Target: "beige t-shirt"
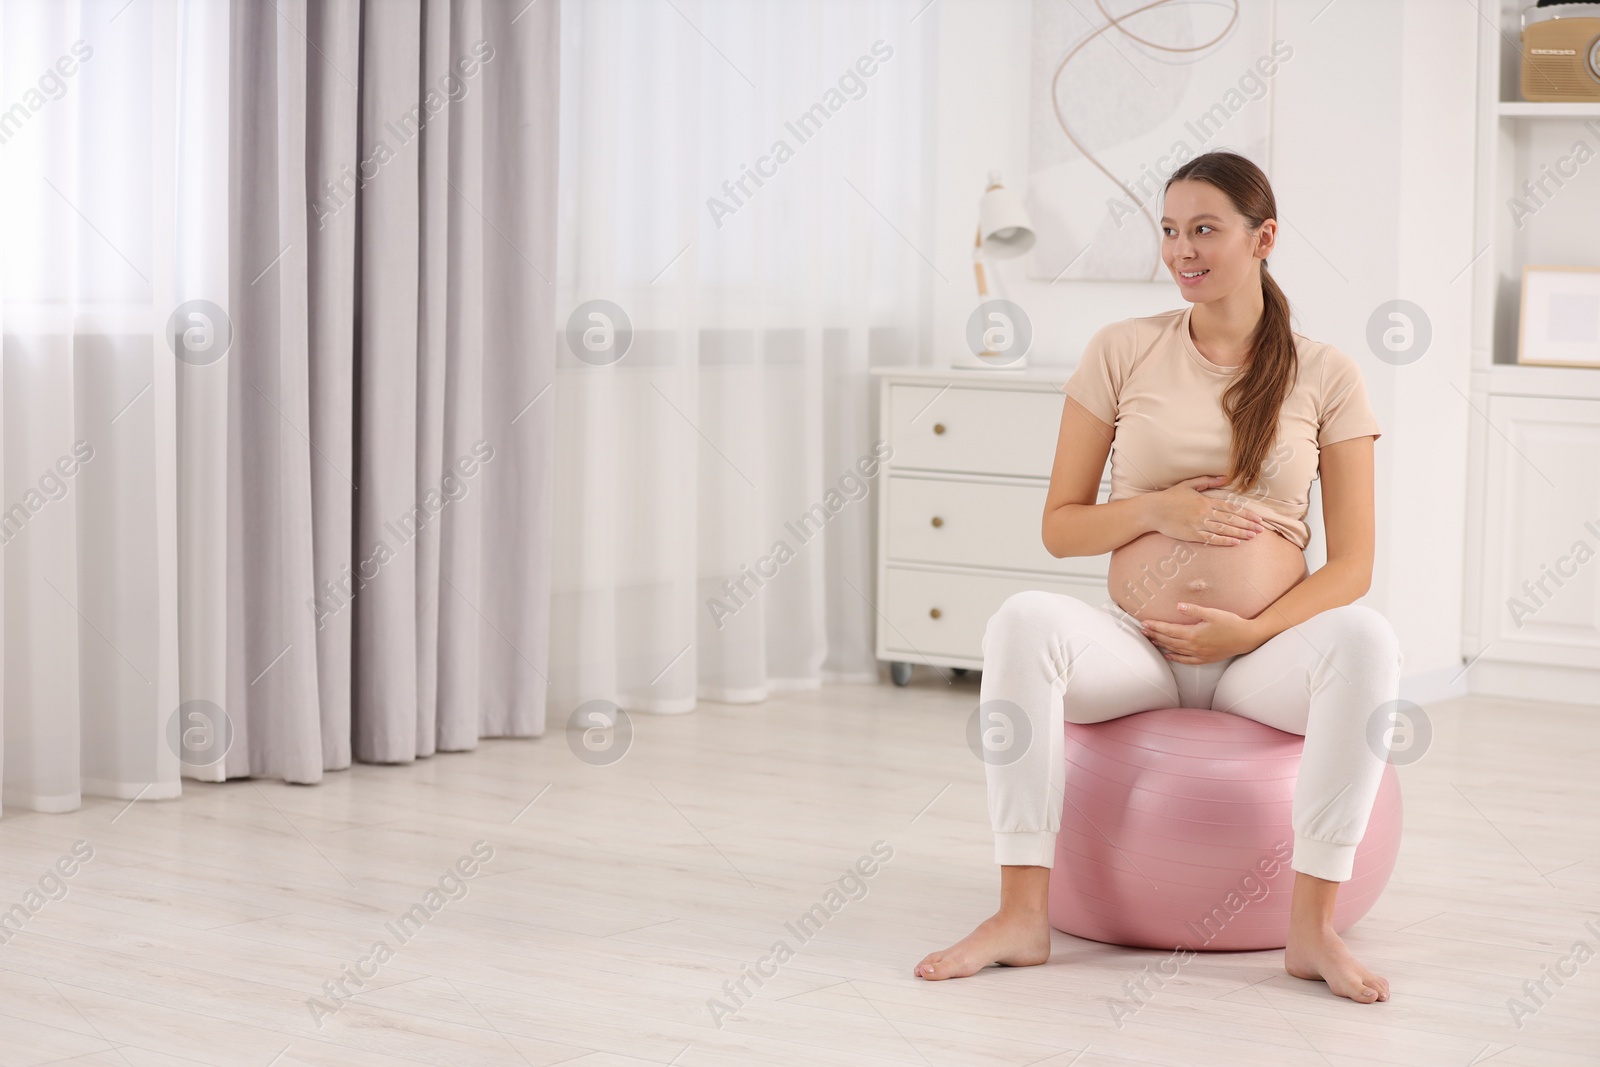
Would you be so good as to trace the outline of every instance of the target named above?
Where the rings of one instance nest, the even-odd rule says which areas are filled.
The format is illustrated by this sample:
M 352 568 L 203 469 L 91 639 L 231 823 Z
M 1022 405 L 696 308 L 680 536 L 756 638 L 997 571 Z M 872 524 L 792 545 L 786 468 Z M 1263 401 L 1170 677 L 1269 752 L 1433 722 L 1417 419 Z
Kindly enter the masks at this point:
M 1114 428 L 1110 501 L 1164 489 L 1199 474 L 1228 474 L 1232 428 L 1220 404 L 1223 393 L 1241 367 L 1223 367 L 1211 362 L 1195 347 L 1189 328 L 1191 307 L 1110 323 L 1093 334 L 1075 370 L 1061 390 Z M 1282 407 L 1277 436 L 1263 463 L 1261 482 L 1246 495 L 1224 485 L 1201 491 L 1205 496 L 1232 500 L 1260 514 L 1264 523 L 1303 550 L 1311 539 L 1307 516 L 1311 481 L 1318 474 L 1320 447 L 1357 436 L 1381 436 L 1358 364 L 1341 350 L 1294 333 L 1299 361 L 1297 378 Z

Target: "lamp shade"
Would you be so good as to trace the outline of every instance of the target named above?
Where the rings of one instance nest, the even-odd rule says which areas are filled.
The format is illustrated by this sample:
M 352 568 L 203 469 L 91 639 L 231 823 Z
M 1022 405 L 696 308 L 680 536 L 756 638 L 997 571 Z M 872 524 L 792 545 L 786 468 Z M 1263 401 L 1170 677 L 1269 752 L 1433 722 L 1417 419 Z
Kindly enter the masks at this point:
M 999 183 L 999 176 L 992 173 L 990 183 L 981 200 L 980 209 L 979 236 L 984 253 L 995 258 L 1012 258 L 1025 254 L 1035 243 L 1035 234 L 1019 196 Z

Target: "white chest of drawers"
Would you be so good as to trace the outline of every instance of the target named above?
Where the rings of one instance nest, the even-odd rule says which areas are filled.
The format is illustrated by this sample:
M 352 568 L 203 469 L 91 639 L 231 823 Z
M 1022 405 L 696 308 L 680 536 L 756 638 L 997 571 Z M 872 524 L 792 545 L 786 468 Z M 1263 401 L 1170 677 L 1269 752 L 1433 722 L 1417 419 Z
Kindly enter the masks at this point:
M 1048 589 L 1098 604 L 1106 600 L 1109 556 L 1054 558 L 1043 546 L 1041 532 L 1045 501 L 1065 397 L 1059 390 L 1067 375 L 1058 370 L 1014 372 L 884 368 L 872 372 L 879 382 L 880 432 L 892 450 L 879 472 L 876 612 L 876 657 L 890 662 L 894 683 L 907 684 L 914 664 L 981 669 L 982 638 L 987 621 L 1009 595 L 1029 589 Z M 1102 480 L 1099 501 L 1109 497 L 1109 473 Z

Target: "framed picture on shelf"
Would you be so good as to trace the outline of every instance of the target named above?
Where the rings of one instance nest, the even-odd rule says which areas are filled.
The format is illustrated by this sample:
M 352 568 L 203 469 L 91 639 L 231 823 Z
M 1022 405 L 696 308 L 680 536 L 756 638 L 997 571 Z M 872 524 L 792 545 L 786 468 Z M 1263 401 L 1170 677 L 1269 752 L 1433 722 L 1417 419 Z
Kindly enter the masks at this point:
M 1525 265 L 1523 272 L 1517 358 L 1518 364 L 1600 368 L 1600 267 Z

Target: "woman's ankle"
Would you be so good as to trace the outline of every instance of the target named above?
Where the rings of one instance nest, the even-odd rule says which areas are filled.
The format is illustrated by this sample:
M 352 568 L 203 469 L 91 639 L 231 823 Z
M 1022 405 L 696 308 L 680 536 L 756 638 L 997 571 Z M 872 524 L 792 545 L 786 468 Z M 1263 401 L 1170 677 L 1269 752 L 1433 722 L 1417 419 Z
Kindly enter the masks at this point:
M 1000 922 L 1011 925 L 1048 927 L 1048 909 L 1046 905 L 1017 904 L 1011 905 L 1003 904 L 995 916 Z
M 1001 879 L 1001 899 L 1003 904 L 1022 904 L 1044 906 L 1048 899 L 1048 892 L 1051 869 L 1043 866 L 1021 865 L 1002 865 L 1000 869 Z

